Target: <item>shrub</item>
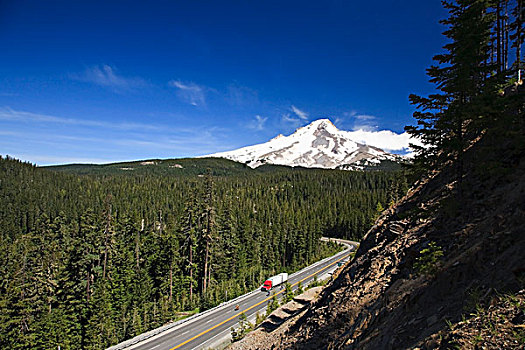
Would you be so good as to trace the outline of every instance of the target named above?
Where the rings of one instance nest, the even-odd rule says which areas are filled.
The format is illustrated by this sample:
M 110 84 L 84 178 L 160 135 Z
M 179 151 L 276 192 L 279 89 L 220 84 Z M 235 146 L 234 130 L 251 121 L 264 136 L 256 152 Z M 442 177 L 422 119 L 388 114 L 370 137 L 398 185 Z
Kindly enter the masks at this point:
M 242 339 L 248 332 L 252 331 L 254 327 L 253 326 L 247 319 L 246 314 L 242 313 L 239 318 L 239 327 L 235 330 L 233 326 L 231 329 L 232 342 L 235 342 Z
M 437 270 L 439 259 L 443 256 L 443 252 L 440 246 L 439 246 L 434 242 L 430 242 L 429 246 L 420 251 L 420 255 L 417 259 L 414 265 L 415 270 L 420 274 L 430 275 L 434 275 Z

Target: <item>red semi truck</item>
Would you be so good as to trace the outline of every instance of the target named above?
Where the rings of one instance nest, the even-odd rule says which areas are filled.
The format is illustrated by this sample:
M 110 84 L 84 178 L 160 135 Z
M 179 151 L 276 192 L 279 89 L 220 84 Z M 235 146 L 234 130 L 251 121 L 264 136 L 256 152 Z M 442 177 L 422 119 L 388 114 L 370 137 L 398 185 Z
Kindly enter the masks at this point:
M 266 280 L 263 284 L 261 288 L 262 291 L 266 291 L 269 292 L 272 288 L 285 282 L 288 280 L 288 274 L 286 273 L 281 273 L 279 274 L 271 277 Z

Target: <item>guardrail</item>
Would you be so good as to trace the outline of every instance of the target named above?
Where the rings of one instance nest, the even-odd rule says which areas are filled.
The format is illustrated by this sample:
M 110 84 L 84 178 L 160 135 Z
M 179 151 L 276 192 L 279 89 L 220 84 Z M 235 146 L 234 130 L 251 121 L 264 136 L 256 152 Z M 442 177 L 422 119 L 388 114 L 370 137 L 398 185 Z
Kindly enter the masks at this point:
M 174 328 L 180 325 L 191 321 L 197 318 L 210 313 L 228 305 L 235 303 L 260 291 L 259 287 L 258 289 L 252 291 L 222 303 L 212 308 L 183 319 L 165 325 L 141 334 L 120 343 L 107 348 L 107 350 L 119 350 L 127 348 Z M 343 254 L 354 245 L 357 246 L 358 242 L 349 241 L 338 239 L 323 237 L 322 236 L 321 241 L 334 241 L 347 247 L 348 248 L 334 255 L 321 260 L 298 271 L 290 275 L 289 278 L 301 273 L 305 270 L 316 266 L 326 261 Z

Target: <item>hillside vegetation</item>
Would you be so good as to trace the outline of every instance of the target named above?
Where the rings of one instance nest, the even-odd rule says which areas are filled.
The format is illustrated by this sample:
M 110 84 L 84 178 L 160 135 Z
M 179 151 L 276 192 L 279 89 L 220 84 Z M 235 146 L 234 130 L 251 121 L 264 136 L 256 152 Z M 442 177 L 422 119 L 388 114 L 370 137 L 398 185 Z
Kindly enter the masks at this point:
M 256 172 L 256 171 L 241 163 L 219 158 L 184 158 L 180 159 L 154 159 L 126 162 L 121 162 L 101 165 L 95 164 L 70 164 L 44 167 L 50 170 L 81 175 L 125 175 L 129 176 L 144 175 L 160 175 L 180 177 L 183 176 L 193 176 L 204 175 L 208 173 L 214 176 L 237 175 L 243 174 L 248 175 Z
M 98 166 L 75 165 L 42 169 L 10 158 L 0 158 L 0 329 L 0 348 L 103 348 L 129 338 L 199 309 L 202 310 L 256 288 L 269 275 L 284 271 L 291 272 L 337 251 L 340 247 L 319 242 L 322 235 L 359 239 L 377 217 L 377 206 L 384 206 L 406 192 L 406 179 L 399 173 L 328 171 L 265 167 L 256 172 L 238 163 L 217 159 L 152 161 Z

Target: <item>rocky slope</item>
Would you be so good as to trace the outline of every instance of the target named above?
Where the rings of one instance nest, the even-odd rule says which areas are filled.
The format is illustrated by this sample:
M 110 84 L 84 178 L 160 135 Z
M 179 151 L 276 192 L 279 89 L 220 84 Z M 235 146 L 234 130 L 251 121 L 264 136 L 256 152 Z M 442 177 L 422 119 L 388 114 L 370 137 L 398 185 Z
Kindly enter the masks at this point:
M 306 126 L 299 128 L 291 135 L 287 136 L 279 135 L 268 142 L 231 151 L 208 155 L 203 157 L 212 157 L 225 158 L 246 164 L 251 167 L 255 168 L 264 164 L 269 164 L 315 168 L 352 170 L 373 166 L 377 166 L 384 162 L 398 162 L 402 160 L 401 156 L 388 153 L 375 145 L 379 145 L 393 149 L 400 149 L 408 146 L 410 140 L 407 134 L 398 135 L 389 131 L 371 132 L 359 131 L 351 132 L 339 130 L 327 119 L 319 119 Z
M 315 300 L 317 299 L 320 292 L 324 288 L 321 286 L 311 288 L 271 313 L 257 329 L 249 333 L 242 339 L 230 345 L 227 350 L 256 350 L 272 346 L 273 342 L 273 338 L 283 336 L 288 331 L 290 326 L 294 324 L 306 311 L 305 309 Z M 273 337 L 268 337 L 269 332 Z
M 525 153 L 509 144 L 496 151 L 479 142 L 465 156 L 466 174 L 460 186 L 455 179 L 455 169 L 451 166 L 420 183 L 396 206 L 385 211 L 364 239 L 352 263 L 346 266 L 340 275 L 324 289 L 318 301 L 285 332 L 269 333 L 266 341 L 255 348 L 266 349 L 381 349 L 486 348 L 490 349 L 511 348 L 523 349 L 525 345 L 525 310 L 524 298 L 525 278 Z

